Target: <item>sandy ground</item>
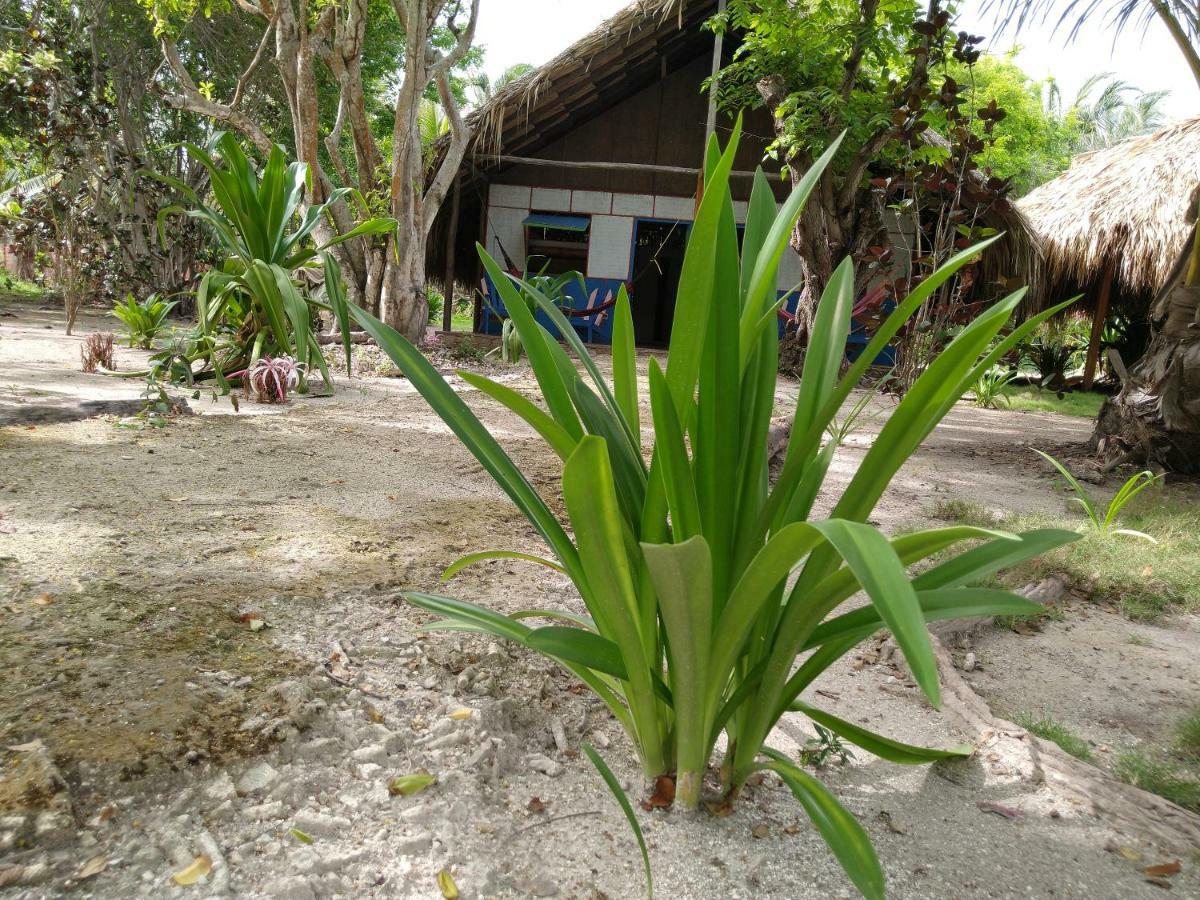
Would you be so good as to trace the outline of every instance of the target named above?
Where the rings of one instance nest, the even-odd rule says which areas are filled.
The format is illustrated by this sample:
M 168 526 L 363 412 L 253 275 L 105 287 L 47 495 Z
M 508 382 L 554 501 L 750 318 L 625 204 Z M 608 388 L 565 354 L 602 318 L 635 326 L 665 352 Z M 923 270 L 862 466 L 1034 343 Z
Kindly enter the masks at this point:
M 398 600 L 401 589 L 442 590 L 508 610 L 532 606 L 579 607 L 567 581 L 511 563 L 475 568 L 442 588 L 439 571 L 464 551 L 496 547 L 538 550 L 536 539 L 513 507 L 403 379 L 341 378 L 336 396 L 269 408 L 200 399 L 166 428 L 120 429 L 112 417 L 0 428 L 0 666 L 0 744 L 10 748 L 0 786 L 0 896 L 437 897 L 437 873 L 449 870 L 464 897 L 636 897 L 643 894 L 640 861 L 626 824 L 578 746 L 591 740 L 635 794 L 643 787 L 625 740 L 603 709 L 568 676 L 540 658 L 472 637 L 416 632 L 427 617 Z M 1175 858 L 1113 832 L 1108 823 L 979 756 L 961 763 L 907 769 L 861 755 L 822 775 L 872 834 L 896 897 L 1156 897 L 1139 867 Z M 1087 705 L 1096 720 L 1145 700 L 1133 673 L 1154 664 L 1159 719 L 1196 696 L 1195 622 L 1135 627 L 1093 609 L 1035 636 L 988 635 L 976 680 L 1011 708 L 1062 712 Z M 642 812 L 660 897 L 851 897 L 835 862 L 784 787 L 768 778 L 728 817 Z M 1059 511 L 1062 505 L 1027 448 L 1078 444 L 1090 423 L 1051 415 L 980 411 L 961 405 L 901 472 L 874 519 L 887 529 L 913 523 L 941 497 L 965 497 L 997 509 Z M 137 397 L 140 383 L 78 373 L 78 340 L 62 336 L 59 313 L 24 304 L 0 321 L 0 415 L 24 408 Z M 820 701 L 837 713 L 904 740 L 948 747 L 977 736 L 956 734 L 895 669 L 852 656 L 820 683 Z M 558 465 L 526 426 L 475 393 L 474 408 L 547 497 L 555 493 Z M 844 483 L 889 409 L 883 400 L 836 460 L 833 484 Z M 439 784 L 411 798 L 389 796 L 388 779 L 421 770 L 437 774 Z M 169 879 L 201 853 L 214 862 L 203 884 L 179 888 Z M 1200 897 L 1195 860 L 1185 859 L 1173 893 Z M 774 743 L 792 750 L 809 736 L 799 717 L 780 728 Z M 1139 723 L 1131 712 L 1094 740 L 1114 746 Z M 1095 655 L 1095 671 L 1064 665 L 1056 654 L 1066 646 Z M 1097 699 L 1096 670 L 1128 689 Z M 1148 633 L 1149 647 L 1109 644 L 1134 629 Z M 979 809 L 988 800 L 1022 812 L 1011 820 Z M 145 355 L 122 350 L 119 367 L 137 369 Z M 85 314 L 79 333 L 113 324 Z M 786 409 L 795 385 L 782 382 L 779 408 Z M 530 380 L 519 368 L 504 373 L 519 388 Z

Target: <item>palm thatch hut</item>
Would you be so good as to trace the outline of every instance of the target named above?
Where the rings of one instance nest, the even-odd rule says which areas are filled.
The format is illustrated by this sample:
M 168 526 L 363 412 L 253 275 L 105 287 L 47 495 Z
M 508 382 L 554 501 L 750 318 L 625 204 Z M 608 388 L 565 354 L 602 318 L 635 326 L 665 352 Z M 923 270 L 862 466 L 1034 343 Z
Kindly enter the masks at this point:
M 1200 117 L 1194 117 L 1111 147 L 1077 156 L 1066 173 L 1034 190 L 1017 204 L 1040 236 L 1046 276 L 1037 301 L 1046 305 L 1083 293 L 1079 307 L 1092 315 L 1093 325 L 1084 382 L 1090 388 L 1095 373 L 1102 330 L 1109 315 L 1118 311 L 1132 321 L 1146 321 L 1156 298 L 1174 281 L 1195 227 L 1195 204 L 1200 181 Z

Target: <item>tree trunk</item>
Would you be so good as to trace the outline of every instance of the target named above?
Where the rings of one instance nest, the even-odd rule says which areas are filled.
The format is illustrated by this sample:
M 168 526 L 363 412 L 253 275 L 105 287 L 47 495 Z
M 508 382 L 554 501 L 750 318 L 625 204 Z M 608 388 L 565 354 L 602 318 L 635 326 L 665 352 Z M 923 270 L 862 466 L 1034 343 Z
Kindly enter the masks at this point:
M 1161 330 L 1154 336 L 1144 356 L 1130 370 L 1119 394 L 1103 404 L 1092 440 L 1092 447 L 1109 460 L 1126 459 L 1189 475 L 1200 475 L 1200 235 L 1197 231 L 1184 278 L 1175 278 L 1155 309 L 1159 318 L 1165 316 Z

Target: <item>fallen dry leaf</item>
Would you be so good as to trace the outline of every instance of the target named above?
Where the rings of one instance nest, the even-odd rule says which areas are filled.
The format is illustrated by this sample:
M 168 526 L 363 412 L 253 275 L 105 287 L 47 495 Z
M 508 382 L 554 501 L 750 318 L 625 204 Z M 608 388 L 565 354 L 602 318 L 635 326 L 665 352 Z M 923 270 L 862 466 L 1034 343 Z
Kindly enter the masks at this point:
M 1125 846 L 1118 846 L 1115 851 L 1124 858 L 1129 861 L 1135 862 L 1141 860 L 1141 853 L 1131 847 Z
M 462 721 L 470 718 L 473 714 L 473 710 L 470 708 L 463 707 L 451 711 L 448 715 L 449 718 L 456 721 Z
M 787 835 L 795 835 L 800 833 L 802 829 L 798 823 L 792 823 L 783 827 L 782 832 Z
M 675 778 L 667 775 L 661 775 L 656 778 L 653 794 L 648 799 L 641 802 L 642 808 L 647 811 L 672 807 L 675 798 L 676 788 Z
M 314 843 L 313 838 L 304 832 L 297 828 L 293 827 L 290 831 L 290 834 L 299 842 L 306 845 L 310 845 Z
M 189 886 L 197 883 L 211 872 L 212 866 L 211 858 L 206 854 L 199 854 L 190 865 L 172 875 L 171 879 L 180 886 Z
M 387 784 L 389 795 L 407 797 L 419 793 L 437 782 L 437 777 L 426 772 L 419 772 L 413 774 L 393 777 Z
M 977 806 L 980 810 L 988 813 L 992 813 L 1007 819 L 1015 819 L 1020 818 L 1025 814 L 1019 809 L 991 801 L 978 801 Z
M 44 606 L 50 605 L 53 601 L 53 596 L 47 592 L 41 594 L 33 600 L 35 605 Z
M 728 800 L 722 800 L 718 802 L 705 802 L 704 805 L 709 814 L 717 818 L 722 818 L 730 816 L 733 811 L 733 804 Z
M 438 885 L 443 897 L 446 900 L 457 900 L 460 895 L 455 882 L 450 872 L 446 869 L 442 869 L 438 874 L 437 879 Z
M 769 826 L 765 824 L 759 824 L 754 827 L 751 832 L 753 838 L 758 839 L 762 839 L 768 837 L 770 832 Z
M 1167 877 L 1179 874 L 1181 870 L 1181 863 L 1177 860 L 1172 862 L 1148 866 L 1142 869 L 1143 874 L 1150 877 Z
M 367 703 L 366 712 L 370 721 L 376 724 L 382 724 L 384 721 L 384 715 L 375 707 Z
M 98 875 L 107 869 L 109 860 L 105 855 L 101 854 L 93 857 L 84 862 L 74 874 L 71 879 L 74 881 L 81 881 Z
M 547 804 L 538 797 L 534 796 L 527 805 L 527 809 L 530 813 L 539 814 L 546 812 Z

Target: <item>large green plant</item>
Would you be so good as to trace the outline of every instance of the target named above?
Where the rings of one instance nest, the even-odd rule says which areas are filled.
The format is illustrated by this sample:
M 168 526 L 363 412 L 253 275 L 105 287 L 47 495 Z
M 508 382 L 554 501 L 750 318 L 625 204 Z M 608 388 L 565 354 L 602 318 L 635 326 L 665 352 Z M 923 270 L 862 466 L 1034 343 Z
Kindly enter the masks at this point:
M 293 356 L 309 369 L 315 364 L 328 386 L 331 380 L 312 325 L 319 309 L 330 308 L 338 322 L 349 365 L 350 341 L 346 304 L 340 269 L 329 248 L 360 235 L 384 233 L 395 228 L 395 220 L 375 217 L 315 248 L 310 240 L 330 205 L 348 193 L 347 189 L 334 190 L 324 203 L 303 205 L 309 173 L 306 163 L 287 163 L 282 148 L 274 146 L 260 175 L 233 135 L 221 133 L 213 142 L 219 161 L 208 150 L 188 142 L 180 145 L 208 170 L 214 204 L 207 204 L 192 188 L 176 179 L 150 174 L 175 186 L 193 205 L 189 208 L 174 206 L 160 210 L 158 224 L 161 238 L 166 217 L 177 213 L 196 218 L 209 225 L 224 255 L 223 263 L 204 274 L 196 293 L 198 326 L 188 350 L 180 359 L 190 380 L 197 360 L 227 390 L 225 373 L 249 368 L 262 357 Z M 325 303 L 314 297 L 304 284 L 304 270 L 323 269 Z
M 769 485 L 767 440 L 777 381 L 776 270 L 802 206 L 836 145 L 817 161 L 779 211 L 765 176 L 755 179 L 740 253 L 728 180 L 739 141 L 737 131 L 722 154 L 714 141 L 708 152 L 704 193 L 686 250 L 665 372 L 654 359 L 649 365 L 650 445 L 644 439 L 629 299 L 622 292 L 615 312 L 611 387 L 554 304 L 525 284 L 583 365 L 583 373 L 520 301 L 518 288 L 480 247 L 481 256 L 518 328 L 547 409 L 505 386 L 465 371 L 461 377 L 526 420 L 563 460 L 562 492 L 572 536 L 471 410 L 413 346 L 361 309 L 351 311 L 518 506 L 548 544 L 554 560 L 503 550 L 473 553 L 450 566 L 447 577 L 473 563 L 504 556 L 540 563 L 570 576 L 588 615 L 537 609 L 504 616 L 484 606 L 425 593 L 407 594 L 409 602 L 446 617 L 431 627 L 499 635 L 550 656 L 580 677 L 606 704 L 634 742 L 647 776 L 676 773 L 678 801 L 696 807 L 704 774 L 722 731 L 729 739 L 721 767 L 724 794 L 730 799 L 757 769 L 774 769 L 794 792 L 855 884 L 866 896 L 883 897 L 883 876 L 865 831 L 820 782 L 766 745 L 773 727 L 788 710 L 797 710 L 842 738 L 896 763 L 922 763 L 964 753 L 908 746 L 822 712 L 800 697 L 817 677 L 858 643 L 883 627 L 892 631 L 928 701 L 939 703 L 938 673 L 925 623 L 935 619 L 1032 612 L 1037 605 L 1006 592 L 971 586 L 997 570 L 1077 538 L 1071 531 L 1043 530 L 1018 535 L 959 526 L 888 538 L 865 521 L 895 473 L 966 389 L 1037 323 L 1028 323 L 987 351 L 1022 296 L 1016 293 L 969 323 L 898 404 L 827 519 L 810 518 L 837 445 L 821 439 L 866 369 L 928 295 L 986 245 L 961 253 L 904 299 L 842 379 L 838 380 L 854 299 L 850 264 L 843 263 L 822 299 L 797 396 L 791 444 L 775 487 Z M 871 603 L 837 615 L 838 607 L 861 591 Z M 942 561 L 931 561 L 966 541 L 975 545 Z M 927 568 L 913 577 L 906 570 L 924 561 Z

